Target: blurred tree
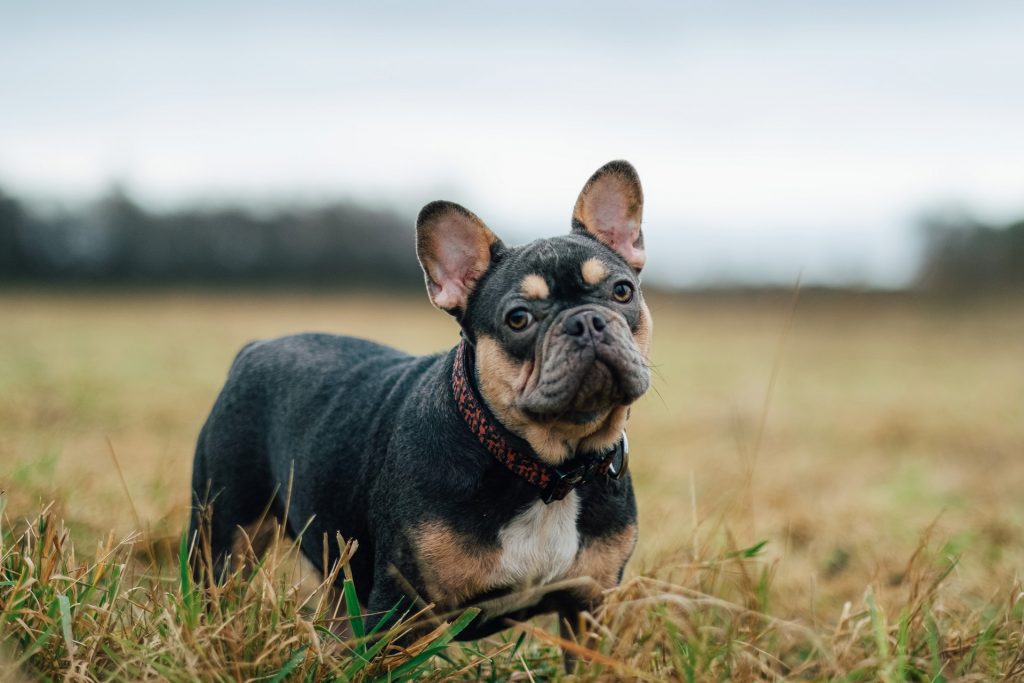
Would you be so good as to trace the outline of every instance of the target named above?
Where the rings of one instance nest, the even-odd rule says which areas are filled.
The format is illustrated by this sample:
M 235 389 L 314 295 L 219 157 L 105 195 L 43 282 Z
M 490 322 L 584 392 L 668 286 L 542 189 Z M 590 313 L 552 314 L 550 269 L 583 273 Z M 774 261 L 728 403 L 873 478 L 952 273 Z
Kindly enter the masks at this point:
M 101 241 L 99 271 L 104 278 L 118 280 L 130 278 L 132 273 L 134 256 L 138 251 L 140 242 L 145 240 L 145 227 L 151 219 L 128 195 L 124 188 L 115 185 L 91 207 L 92 223 L 98 232 L 97 239 Z
M 928 218 L 923 224 L 924 244 L 922 264 L 917 277 L 917 286 L 933 290 L 973 292 L 1024 288 L 1024 219 L 1001 225 L 989 225 L 965 215 L 948 215 Z
M 258 214 L 241 206 L 186 208 L 159 214 L 142 209 L 121 187 L 114 187 L 99 200 L 81 209 L 44 212 L 27 210 L 16 199 L 0 194 L 0 281 L 29 278 L 49 282 L 146 283 L 159 284 L 188 283 L 217 285 L 240 284 L 271 285 L 278 284 L 366 286 L 392 288 L 420 287 L 419 269 L 414 256 L 411 221 L 390 211 L 374 210 L 352 203 L 275 209 Z
M 28 268 L 21 240 L 26 217 L 20 202 L 0 190 L 0 280 L 18 279 L 25 276 Z

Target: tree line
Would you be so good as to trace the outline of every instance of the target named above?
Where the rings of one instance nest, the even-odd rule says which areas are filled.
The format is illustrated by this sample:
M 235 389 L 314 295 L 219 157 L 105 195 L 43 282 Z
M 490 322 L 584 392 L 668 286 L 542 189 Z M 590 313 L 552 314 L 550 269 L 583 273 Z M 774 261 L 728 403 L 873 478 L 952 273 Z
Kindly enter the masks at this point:
M 187 207 L 165 212 L 148 211 L 121 190 L 113 190 L 97 201 L 74 209 L 48 210 L 36 207 L 0 190 L 0 283 L 22 283 L 260 285 L 422 287 L 422 277 L 415 259 L 412 218 L 350 202 L 329 203 L 317 206 L 283 207 L 262 211 L 232 204 L 219 207 Z
M 966 293 L 1024 289 L 1024 219 L 998 223 L 986 222 L 963 214 L 931 218 L 923 221 L 923 254 L 915 283 L 919 289 L 949 292 L 957 291 Z
M 165 212 L 148 210 L 117 188 L 95 201 L 72 209 L 49 209 L 26 202 L 0 189 L 0 284 L 194 285 L 215 286 L 363 286 L 392 289 L 421 288 L 422 277 L 414 255 L 413 219 L 391 210 L 374 209 L 352 202 L 335 202 L 314 206 L 282 207 L 261 211 L 239 205 L 185 207 Z M 980 221 L 962 213 L 923 220 L 922 258 L 913 286 L 923 290 L 972 292 L 1024 288 L 1024 219 L 999 224 Z

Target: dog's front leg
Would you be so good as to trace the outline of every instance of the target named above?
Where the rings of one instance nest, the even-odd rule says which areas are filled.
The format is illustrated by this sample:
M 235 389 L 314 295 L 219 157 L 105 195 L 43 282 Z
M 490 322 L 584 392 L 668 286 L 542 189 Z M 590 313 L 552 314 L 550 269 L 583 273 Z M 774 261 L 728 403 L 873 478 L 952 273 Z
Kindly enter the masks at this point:
M 377 571 L 375 575 L 372 589 L 367 599 L 365 620 L 366 632 L 376 629 L 379 633 L 385 631 L 399 621 L 406 611 L 403 607 L 408 605 L 410 601 L 397 581 L 386 571 Z M 386 617 L 388 623 L 379 624 Z

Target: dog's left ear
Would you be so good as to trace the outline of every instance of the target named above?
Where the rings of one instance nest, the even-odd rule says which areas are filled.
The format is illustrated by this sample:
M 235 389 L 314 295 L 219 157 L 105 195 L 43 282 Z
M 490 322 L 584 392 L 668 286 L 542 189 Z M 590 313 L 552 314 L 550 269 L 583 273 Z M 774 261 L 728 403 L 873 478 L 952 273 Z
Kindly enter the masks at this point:
M 417 255 L 424 273 L 429 297 L 435 306 L 457 317 L 465 312 L 469 296 L 477 282 L 490 266 L 493 253 L 501 249 L 502 245 L 496 236 L 475 214 L 453 202 L 435 201 L 423 207 L 417 219 Z
M 574 208 L 572 224 L 573 232 L 589 234 L 620 254 L 638 274 L 642 269 L 646 260 L 642 230 L 643 193 L 638 175 L 634 167 L 627 161 L 617 160 L 604 165 L 591 176 L 580 193 Z

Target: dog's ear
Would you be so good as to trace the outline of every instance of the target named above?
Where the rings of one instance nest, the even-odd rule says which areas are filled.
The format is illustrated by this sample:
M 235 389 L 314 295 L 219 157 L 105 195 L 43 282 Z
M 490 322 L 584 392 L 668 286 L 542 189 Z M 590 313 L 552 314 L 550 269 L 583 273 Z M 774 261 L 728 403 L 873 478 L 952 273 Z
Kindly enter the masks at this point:
M 643 193 L 638 175 L 634 167 L 625 160 L 608 162 L 593 174 L 582 189 L 574 208 L 572 223 L 573 232 L 591 235 L 621 255 L 635 271 L 640 272 L 646 261 L 641 225 L 643 206 Z
M 435 201 L 424 206 L 417 219 L 417 256 L 424 272 L 429 297 L 435 306 L 454 315 L 464 313 L 469 296 L 479 278 L 486 272 L 491 262 L 492 252 L 501 248 L 501 243 L 491 230 L 474 214 L 458 204 L 445 201 Z

